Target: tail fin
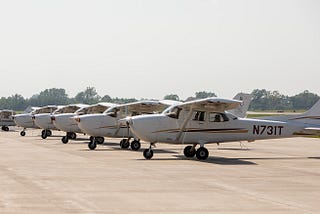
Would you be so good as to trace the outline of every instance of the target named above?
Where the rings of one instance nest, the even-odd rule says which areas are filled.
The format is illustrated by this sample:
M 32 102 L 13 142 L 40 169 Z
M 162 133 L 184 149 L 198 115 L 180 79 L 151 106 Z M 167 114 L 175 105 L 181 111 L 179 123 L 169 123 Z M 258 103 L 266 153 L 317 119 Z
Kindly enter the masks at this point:
M 309 110 L 302 114 L 304 116 L 320 116 L 320 100 L 316 102 Z
M 233 99 L 239 100 L 243 101 L 241 105 L 238 108 L 230 110 L 228 111 L 235 115 L 242 118 L 246 116 L 247 112 L 248 109 L 252 99 L 252 95 L 250 94 L 242 93 L 238 93 Z

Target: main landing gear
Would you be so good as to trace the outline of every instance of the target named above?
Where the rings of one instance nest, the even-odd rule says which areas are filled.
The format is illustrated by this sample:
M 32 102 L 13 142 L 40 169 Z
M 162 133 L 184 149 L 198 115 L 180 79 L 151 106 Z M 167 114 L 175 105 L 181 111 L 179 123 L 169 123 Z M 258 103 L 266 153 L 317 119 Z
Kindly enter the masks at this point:
M 198 160 L 205 160 L 207 159 L 209 155 L 209 151 L 203 146 L 200 146 L 200 148 L 196 149 L 196 144 L 192 146 L 186 146 L 184 149 L 184 153 L 185 157 L 190 158 L 194 157 L 195 155 Z M 153 156 L 153 152 L 152 148 L 153 144 L 152 145 L 151 143 L 149 148 L 144 150 L 143 155 L 145 158 L 146 159 L 151 159 Z
M 103 144 L 105 139 L 103 138 L 105 137 L 95 137 L 91 138 L 90 136 L 90 142 L 88 144 L 88 148 L 91 150 L 95 150 L 97 146 L 97 144 Z
M 130 138 L 128 139 L 122 139 L 120 142 L 120 147 L 123 149 L 128 149 L 129 147 L 130 146 L 132 150 L 136 151 L 140 149 L 141 148 L 141 144 L 139 138 L 138 140 L 134 139 L 131 143 L 130 145 Z
M 9 127 L 7 126 L 2 126 L 2 130 L 8 132 L 9 131 Z
M 48 136 L 52 136 L 52 134 L 51 130 L 42 130 L 41 135 L 42 139 L 46 139 Z
M 67 132 L 66 136 L 63 136 L 61 140 L 63 142 L 61 143 L 67 144 L 69 140 L 70 139 L 75 140 L 77 136 L 76 133 L 72 132 Z

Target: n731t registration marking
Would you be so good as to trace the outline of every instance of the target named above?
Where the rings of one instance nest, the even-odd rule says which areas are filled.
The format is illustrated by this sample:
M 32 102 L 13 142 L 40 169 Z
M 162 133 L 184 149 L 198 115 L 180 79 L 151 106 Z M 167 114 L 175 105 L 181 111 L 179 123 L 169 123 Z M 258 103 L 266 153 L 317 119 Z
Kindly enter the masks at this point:
M 283 126 L 274 126 L 258 125 L 253 125 L 253 134 L 258 135 L 263 135 L 265 133 L 268 135 L 281 135 L 282 133 Z

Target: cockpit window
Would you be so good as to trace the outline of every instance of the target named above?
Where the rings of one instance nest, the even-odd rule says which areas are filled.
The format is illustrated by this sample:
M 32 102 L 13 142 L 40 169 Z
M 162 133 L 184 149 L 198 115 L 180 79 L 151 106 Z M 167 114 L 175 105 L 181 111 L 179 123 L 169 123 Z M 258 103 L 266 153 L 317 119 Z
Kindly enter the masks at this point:
M 224 122 L 229 121 L 229 119 L 226 114 L 222 113 L 212 112 L 209 114 L 209 121 L 212 122 Z
M 165 111 L 165 115 L 172 118 L 177 119 L 179 118 L 180 113 L 182 109 L 178 107 L 173 107 L 175 108 L 171 108 Z
M 205 121 L 205 112 L 203 111 L 196 111 L 192 114 L 195 114 L 193 116 L 193 120 L 196 121 Z

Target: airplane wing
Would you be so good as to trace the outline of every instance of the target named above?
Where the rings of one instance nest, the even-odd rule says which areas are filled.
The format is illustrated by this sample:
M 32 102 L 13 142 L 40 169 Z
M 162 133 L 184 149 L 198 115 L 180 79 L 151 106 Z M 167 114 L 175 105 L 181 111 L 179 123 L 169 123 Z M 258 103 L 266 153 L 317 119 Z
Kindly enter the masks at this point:
M 176 101 L 171 101 L 165 100 L 161 101 L 145 100 L 144 101 L 140 101 L 123 105 L 124 108 L 128 108 L 126 109 L 130 112 L 134 112 L 146 114 L 150 113 L 161 112 L 169 106 L 170 106 L 177 103 Z
M 204 111 L 225 112 L 223 111 L 234 109 L 240 106 L 242 102 L 242 101 L 232 99 L 228 99 L 213 97 L 209 97 L 211 98 L 208 98 L 197 100 L 192 101 L 181 104 L 176 105 L 177 107 L 186 108 L 192 108 L 193 110 Z

